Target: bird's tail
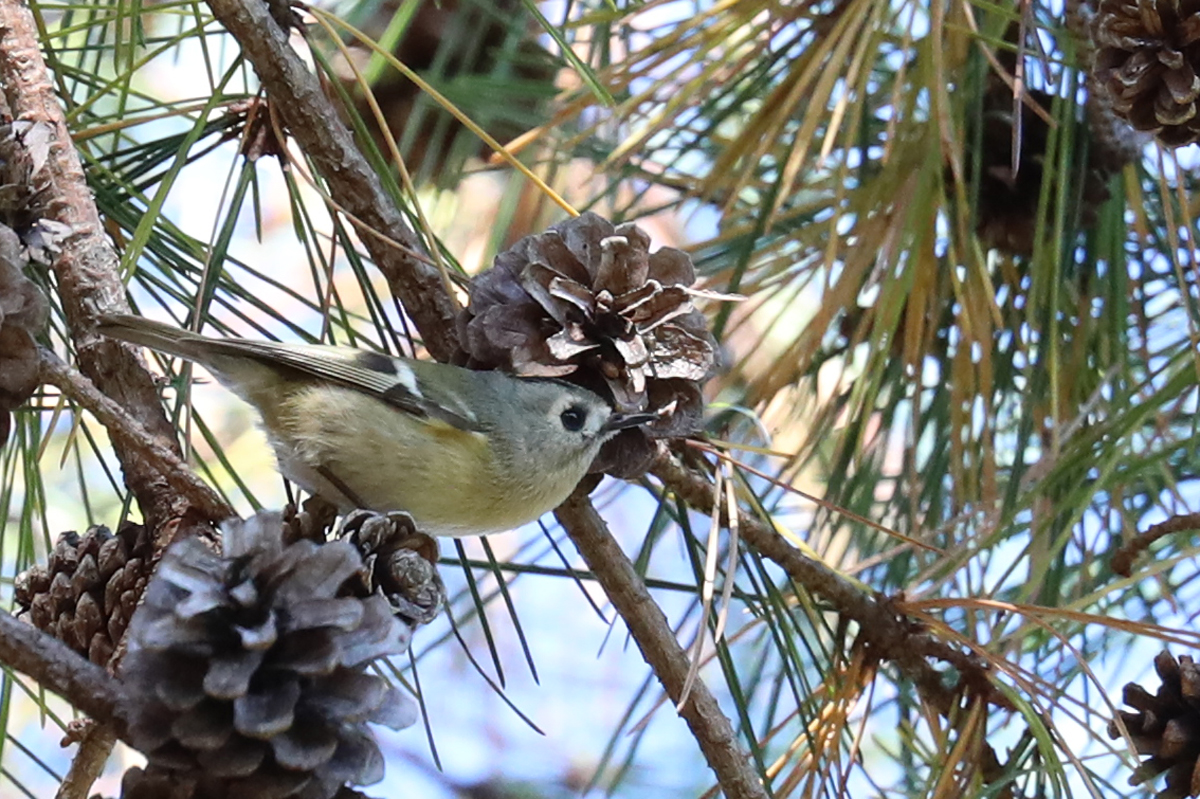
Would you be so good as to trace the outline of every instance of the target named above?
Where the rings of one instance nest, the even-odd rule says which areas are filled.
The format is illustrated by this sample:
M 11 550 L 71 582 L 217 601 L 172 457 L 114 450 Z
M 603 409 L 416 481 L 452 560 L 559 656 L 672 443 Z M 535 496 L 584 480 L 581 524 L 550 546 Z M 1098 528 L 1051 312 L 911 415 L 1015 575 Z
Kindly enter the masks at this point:
M 99 332 L 112 338 L 140 345 L 175 356 L 205 364 L 211 359 L 213 340 L 190 331 L 134 315 L 111 315 L 101 318 L 97 328 Z

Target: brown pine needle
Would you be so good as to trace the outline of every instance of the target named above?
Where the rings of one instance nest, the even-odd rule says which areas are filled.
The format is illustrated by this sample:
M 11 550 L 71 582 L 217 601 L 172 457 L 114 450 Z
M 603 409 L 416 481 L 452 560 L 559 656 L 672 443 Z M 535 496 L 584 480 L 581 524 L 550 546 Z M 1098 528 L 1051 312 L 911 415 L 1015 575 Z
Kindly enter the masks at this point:
M 733 457 L 728 453 L 697 440 L 689 439 L 685 442 L 690 446 L 713 455 L 723 460 L 727 460 L 742 469 L 787 491 L 810 501 L 819 506 L 914 546 L 939 555 L 947 555 L 946 551 L 938 547 L 915 539 L 837 505 L 826 501 L 795 487 L 790 484 L 757 469 Z

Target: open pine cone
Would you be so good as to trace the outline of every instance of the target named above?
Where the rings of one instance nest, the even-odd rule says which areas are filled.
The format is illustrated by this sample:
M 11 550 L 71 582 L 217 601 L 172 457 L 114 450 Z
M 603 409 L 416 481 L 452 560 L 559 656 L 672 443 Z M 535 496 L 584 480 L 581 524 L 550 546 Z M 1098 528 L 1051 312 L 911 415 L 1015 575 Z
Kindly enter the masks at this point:
M 1153 132 L 1167 146 L 1179 146 L 1200 140 L 1200 118 L 1197 105 L 1200 95 L 1200 4 L 1197 0 L 1101 0 L 1093 21 L 1093 38 L 1097 47 L 1094 68 L 1096 77 L 1111 95 L 1113 107 L 1138 130 Z
M 45 165 L 55 130 L 49 123 L 18 120 L 0 126 L 0 447 L 6 443 L 11 427 L 11 412 L 33 395 L 39 384 L 40 358 L 35 339 L 45 328 L 49 314 L 49 304 L 42 291 L 26 273 L 31 261 L 49 264 L 64 238 L 73 231 L 69 226 L 56 220 L 35 217 L 31 211 L 32 199 L 47 183 Z
M 1117 711 L 1139 755 L 1149 755 L 1129 779 L 1130 785 L 1139 785 L 1166 771 L 1166 787 L 1155 795 L 1157 799 L 1181 799 L 1188 796 L 1200 796 L 1200 672 L 1200 666 L 1189 656 L 1182 656 L 1177 660 L 1164 650 L 1154 659 L 1155 668 L 1162 682 L 1156 694 L 1152 695 L 1136 683 L 1128 683 L 1123 689 L 1123 702 L 1138 712 Z M 1107 728 L 1111 738 L 1121 737 L 1121 731 L 1115 720 Z
M 496 257 L 493 267 L 472 279 L 470 303 L 459 320 L 462 341 L 473 367 L 497 368 L 524 376 L 561 377 L 609 397 L 619 412 L 658 411 L 662 418 L 642 430 L 626 431 L 606 445 L 593 469 L 628 477 L 640 474 L 648 465 L 653 449 L 645 434 L 655 438 L 683 437 L 700 430 L 702 415 L 701 385 L 716 369 L 716 345 L 703 314 L 695 309 L 689 289 L 696 276 L 688 254 L 668 246 L 649 253 L 649 236 L 634 224 L 616 226 L 591 212 L 526 237 Z
M 398 729 L 416 722 L 415 702 L 366 668 L 373 660 L 406 651 L 413 627 L 394 617 L 384 596 L 357 597 L 347 586 L 364 564 L 352 545 L 341 540 L 320 546 L 306 539 L 285 545 L 280 514 L 262 513 L 247 522 L 223 525 L 224 558 L 215 555 L 199 539 L 187 539 L 169 547 L 129 629 L 129 649 L 120 674 L 143 704 L 133 709 L 132 742 L 147 756 L 152 773 L 194 783 L 194 797 L 291 797 L 329 799 L 345 784 L 371 784 L 383 777 L 383 758 L 366 725 L 369 721 Z
M 339 537 L 354 546 L 364 561 L 358 575 L 360 582 L 356 592 L 362 596 L 379 593 L 387 599 L 394 615 L 411 624 L 427 624 L 439 614 L 446 600 L 445 588 L 436 569 L 438 545 L 435 539 L 417 530 L 412 516 L 403 512 L 381 513 L 360 509 L 347 514 L 339 530 Z

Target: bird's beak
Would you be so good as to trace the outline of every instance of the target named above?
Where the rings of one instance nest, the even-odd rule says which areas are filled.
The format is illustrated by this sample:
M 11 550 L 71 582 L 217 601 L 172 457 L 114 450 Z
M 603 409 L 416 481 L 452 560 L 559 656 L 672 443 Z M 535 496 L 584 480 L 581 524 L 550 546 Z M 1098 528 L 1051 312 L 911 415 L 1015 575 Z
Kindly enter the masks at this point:
M 655 421 L 659 418 L 657 414 L 651 413 L 639 413 L 627 414 L 614 412 L 610 416 L 601 429 L 601 433 L 618 431 L 643 425 Z

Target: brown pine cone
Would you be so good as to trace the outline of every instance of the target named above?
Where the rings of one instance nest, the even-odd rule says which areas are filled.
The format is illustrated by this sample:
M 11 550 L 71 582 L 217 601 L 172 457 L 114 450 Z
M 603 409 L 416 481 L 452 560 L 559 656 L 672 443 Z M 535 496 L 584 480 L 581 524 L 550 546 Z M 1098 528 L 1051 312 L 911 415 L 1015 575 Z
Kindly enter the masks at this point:
M 1154 696 L 1135 683 L 1126 684 L 1123 691 L 1123 702 L 1137 712 L 1118 711 L 1119 718 L 1128 732 L 1139 755 L 1149 755 L 1129 779 L 1130 785 L 1139 785 L 1166 771 L 1166 787 L 1156 794 L 1157 799 L 1181 799 L 1188 796 L 1200 796 L 1200 672 L 1200 666 L 1189 656 L 1183 655 L 1177 660 L 1165 651 L 1155 657 L 1154 665 L 1162 683 Z M 1121 728 L 1115 720 L 1107 727 L 1111 738 L 1121 737 Z
M 140 525 L 125 521 L 114 536 L 105 525 L 92 526 L 82 536 L 73 531 L 61 534 L 45 566 L 35 566 L 18 575 L 15 581 L 15 600 L 22 613 L 27 612 L 32 623 L 41 630 L 51 633 L 96 664 L 105 666 L 121 639 L 137 605 L 149 575 L 152 546 L 145 529 Z
M 1165 145 L 1175 147 L 1200 140 L 1200 117 L 1197 113 L 1200 89 L 1200 4 L 1197 0 L 1100 0 L 1093 22 L 1093 38 L 1096 45 L 1094 73 L 1111 96 L 1113 108 L 1139 130 L 1151 132 Z
M 304 500 L 299 511 L 293 504 L 286 505 L 282 513 L 285 543 L 293 543 L 300 540 L 308 540 L 318 544 L 325 543 L 338 515 L 338 510 L 336 506 L 320 497 L 314 496 Z
M 411 516 L 402 512 L 382 514 L 364 510 L 356 510 L 345 517 L 339 530 L 339 537 L 353 545 L 363 559 L 363 567 L 360 571 L 357 595 L 368 596 L 378 591 L 387 599 L 395 615 L 413 625 L 427 624 L 438 616 L 446 600 L 445 587 L 437 571 L 438 545 L 435 539 L 418 531 Z
M 1047 123 L 1024 102 L 1021 106 L 1022 126 L 1017 173 L 1013 171 L 1012 145 L 1014 138 L 1011 90 L 1005 85 L 1001 90 L 989 93 L 982 137 L 982 165 L 977 207 L 978 233 L 986 245 L 1014 254 L 1028 256 L 1033 253 L 1038 210 L 1050 129 Z M 1094 227 L 1099 209 L 1110 197 L 1108 182 L 1113 173 L 1101 161 L 1099 151 L 1091 151 L 1086 166 L 1071 170 L 1083 182 L 1080 197 L 1078 227 L 1085 230 Z M 1027 90 L 1027 95 L 1044 109 L 1050 109 L 1053 97 L 1042 91 Z
M 1020 105 L 1014 106 L 1014 88 L 997 72 L 991 72 L 985 84 L 978 156 L 975 151 L 975 136 L 967 135 L 963 163 L 972 172 L 976 158 L 980 161 L 978 190 L 967 194 L 976 198 L 977 234 L 986 246 L 1016 255 L 1029 257 L 1033 253 L 1046 159 L 1058 157 L 1047 153 L 1051 128 L 1041 113 L 1035 112 L 1033 105 L 1049 113 L 1057 99 L 1046 91 L 1024 88 Z M 1140 136 L 1113 113 L 1107 94 L 1091 92 L 1084 107 L 1072 107 L 1067 110 L 1082 122 L 1077 129 L 1087 137 L 1086 146 L 1075 149 L 1081 155 L 1063 171 L 1056 167 L 1053 173 L 1055 181 L 1069 180 L 1073 185 L 1067 191 L 1080 199 L 1075 227 L 1086 231 L 1095 225 L 1100 207 L 1110 198 L 1109 179 L 1139 154 Z M 995 56 L 1001 71 L 1011 76 L 1018 72 L 1020 25 L 1014 21 L 1003 35 L 1009 46 L 997 48 Z M 1020 132 L 1016 131 L 1016 108 L 1019 112 Z M 1014 165 L 1014 142 L 1020 142 Z M 954 176 L 950 168 L 946 169 L 947 182 Z M 1034 33 L 1026 29 L 1027 38 Z
M 205 795 L 195 779 L 181 776 L 169 771 L 149 766 L 128 768 L 122 776 L 120 799 L 204 799 Z
M 696 277 L 688 254 L 668 246 L 651 253 L 648 234 L 632 224 L 615 225 L 590 212 L 521 240 L 497 257 L 492 267 L 472 279 L 470 304 L 459 318 L 460 335 L 472 366 L 499 369 L 520 375 L 558 377 L 593 390 L 610 399 L 619 412 L 657 411 L 661 418 L 643 429 L 625 431 L 607 444 L 592 469 L 624 477 L 641 475 L 655 452 L 649 438 L 680 438 L 698 432 L 702 423 L 701 385 L 716 371 L 717 349 L 704 315 L 694 308 L 690 288 Z
M 11 422 L 10 412 L 24 403 L 39 386 L 40 357 L 35 339 L 47 322 L 49 305 L 35 284 L 24 275 L 23 268 L 28 262 L 16 233 L 8 227 L 0 225 L 0 447 L 5 444 L 9 435 Z

